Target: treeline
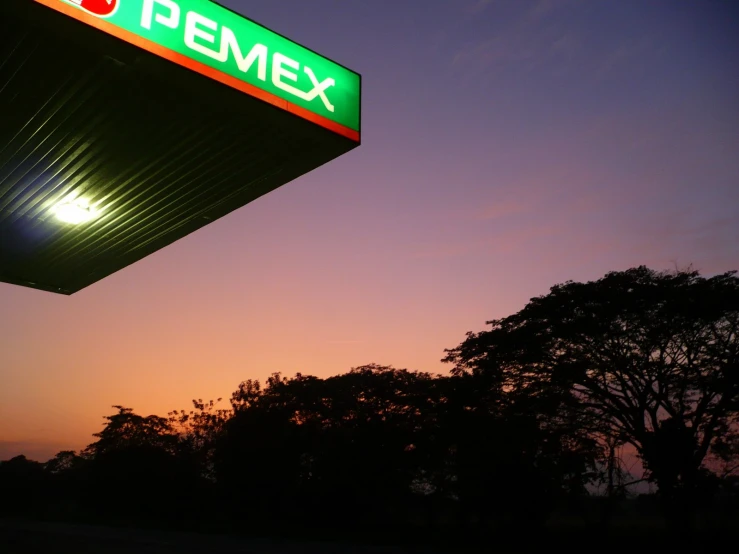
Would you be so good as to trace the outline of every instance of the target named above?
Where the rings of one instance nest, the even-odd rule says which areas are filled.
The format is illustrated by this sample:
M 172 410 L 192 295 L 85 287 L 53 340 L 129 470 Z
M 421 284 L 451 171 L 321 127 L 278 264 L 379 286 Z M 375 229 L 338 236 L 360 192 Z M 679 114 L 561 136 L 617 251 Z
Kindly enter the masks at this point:
M 0 463 L 1 515 L 286 535 L 322 532 L 337 535 L 436 537 L 485 536 L 497 530 L 523 537 L 545 528 L 554 515 L 565 515 L 571 526 L 606 530 L 628 495 L 629 475 L 618 452 L 629 445 L 645 467 L 644 479 L 654 484 L 658 492 L 634 504 L 643 513 L 659 513 L 672 531 L 728 526 L 736 521 L 739 495 L 739 280 L 733 272 L 706 279 L 692 270 L 660 273 L 642 267 L 608 274 L 596 282 L 559 284 L 512 316 L 489 322 L 489 329 L 473 334 L 445 354 L 452 371 L 446 377 L 370 364 L 327 379 L 298 374 L 291 379 L 275 374 L 264 383 L 243 381 L 227 403 L 194 401 L 193 409 L 146 417 L 118 405 L 93 443 L 81 452 L 62 452 L 44 464 L 19 457 Z

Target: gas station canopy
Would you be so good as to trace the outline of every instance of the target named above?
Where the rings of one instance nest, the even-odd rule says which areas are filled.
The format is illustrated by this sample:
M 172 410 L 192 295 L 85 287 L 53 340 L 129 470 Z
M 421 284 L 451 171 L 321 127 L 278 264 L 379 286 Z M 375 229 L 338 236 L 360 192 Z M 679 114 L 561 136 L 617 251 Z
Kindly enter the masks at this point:
M 360 145 L 361 76 L 209 0 L 0 0 L 0 281 L 69 295 L 143 258 L 278 187 Z

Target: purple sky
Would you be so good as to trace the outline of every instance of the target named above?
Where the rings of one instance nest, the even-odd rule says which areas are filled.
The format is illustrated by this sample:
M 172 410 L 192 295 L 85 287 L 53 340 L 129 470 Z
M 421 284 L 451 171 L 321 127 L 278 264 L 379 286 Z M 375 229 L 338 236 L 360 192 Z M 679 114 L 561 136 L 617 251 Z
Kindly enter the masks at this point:
M 0 283 L 0 460 L 20 452 L 42 459 L 63 448 L 78 448 L 89 443 L 113 403 L 147 414 L 187 407 L 191 398 L 228 397 L 242 379 L 299 372 L 328 377 L 369 361 L 434 372 L 448 370 L 438 360 L 470 330 L 481 330 L 486 320 L 511 314 L 558 281 L 596 279 L 606 272 L 644 264 L 659 270 L 691 264 L 707 275 L 739 268 L 739 12 L 739 4 L 731 0 L 531 0 L 223 0 L 225 5 L 363 74 L 363 145 L 357 150 L 272 193 L 166 249 L 68 298 Z

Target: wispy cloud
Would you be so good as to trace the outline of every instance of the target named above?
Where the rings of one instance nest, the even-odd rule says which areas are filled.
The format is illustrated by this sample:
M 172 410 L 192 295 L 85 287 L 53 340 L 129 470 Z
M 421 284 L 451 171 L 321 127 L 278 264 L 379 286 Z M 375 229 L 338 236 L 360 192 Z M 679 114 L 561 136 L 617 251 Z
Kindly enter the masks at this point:
M 480 70 L 512 63 L 529 70 L 536 63 L 550 63 L 559 58 L 569 60 L 581 45 L 574 33 L 560 25 L 551 25 L 548 21 L 549 17 L 564 6 L 572 3 L 574 0 L 539 0 L 532 3 L 512 16 L 506 14 L 506 24 L 499 26 L 500 32 L 470 42 L 458 49 L 452 61 L 453 67 Z M 479 15 L 494 3 L 489 0 L 481 0 L 468 6 L 468 11 Z
M 681 250 L 697 251 L 707 255 L 719 252 L 731 251 L 732 244 L 739 251 L 739 225 L 737 215 L 716 217 L 708 220 L 696 221 L 689 212 L 683 210 L 666 212 L 662 217 L 655 218 L 641 225 L 642 234 L 646 237 L 649 244 L 660 244 L 671 243 L 682 246 Z
M 634 67 L 642 67 L 647 62 L 664 53 L 664 47 L 660 45 L 659 37 L 643 35 L 645 36 L 630 37 L 623 40 L 607 53 L 596 70 L 595 75 L 596 79 L 601 79 L 622 67 L 629 67 L 632 71 Z M 634 62 L 638 62 L 636 66 L 634 66 Z
M 574 0 L 517 0 L 516 4 L 528 6 L 524 13 L 531 18 L 539 18 L 544 17 L 550 13 L 566 4 L 571 4 Z M 504 6 L 509 6 L 513 4 L 511 3 L 499 0 L 472 0 L 465 4 L 465 12 L 473 14 L 478 14 L 495 5 Z
M 546 223 L 546 224 L 536 225 L 496 235 L 487 251 L 488 253 L 503 254 L 512 254 L 523 249 L 531 243 L 541 239 L 555 236 L 563 231 L 563 227 L 557 224 Z
M 555 235 L 563 229 L 559 224 L 543 223 L 523 227 L 518 229 L 508 230 L 491 233 L 488 237 L 481 239 L 461 240 L 444 244 L 434 244 L 418 250 L 411 256 L 415 259 L 446 259 L 469 255 L 512 254 L 536 240 Z
M 486 10 L 495 0 L 475 0 L 474 2 L 466 4 L 465 9 L 466 12 L 472 14 L 478 14 Z
M 473 215 L 473 219 L 482 220 L 487 220 L 498 219 L 509 216 L 516 215 L 531 211 L 532 205 L 526 202 L 518 200 L 514 200 L 512 201 L 505 201 L 494 204 L 478 209 Z
M 475 240 L 472 239 L 464 241 L 452 241 L 440 244 L 432 244 L 419 248 L 410 256 L 414 259 L 444 259 L 464 256 L 481 249 L 488 245 L 490 245 L 492 241 L 488 239 L 482 240 Z

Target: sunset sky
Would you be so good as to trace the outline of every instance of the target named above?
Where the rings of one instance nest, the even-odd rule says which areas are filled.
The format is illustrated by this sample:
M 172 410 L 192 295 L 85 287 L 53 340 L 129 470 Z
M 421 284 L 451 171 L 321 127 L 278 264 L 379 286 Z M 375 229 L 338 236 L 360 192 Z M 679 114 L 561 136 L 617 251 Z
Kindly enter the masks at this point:
M 643 264 L 659 270 L 692 264 L 706 275 L 739 268 L 739 2 L 712 0 L 222 0 L 225 5 L 363 74 L 363 143 L 360 148 L 258 200 L 140 262 L 70 297 L 0 283 L 0 460 L 20 453 L 42 460 L 61 450 L 87 446 L 115 403 L 147 415 L 188 407 L 192 398 L 228 398 L 240 381 L 280 372 L 330 376 L 370 362 L 444 373 L 443 350 L 459 344 L 467 331 L 483 329 L 486 320 L 511 314 L 559 281 L 596 279 L 607 272 Z

